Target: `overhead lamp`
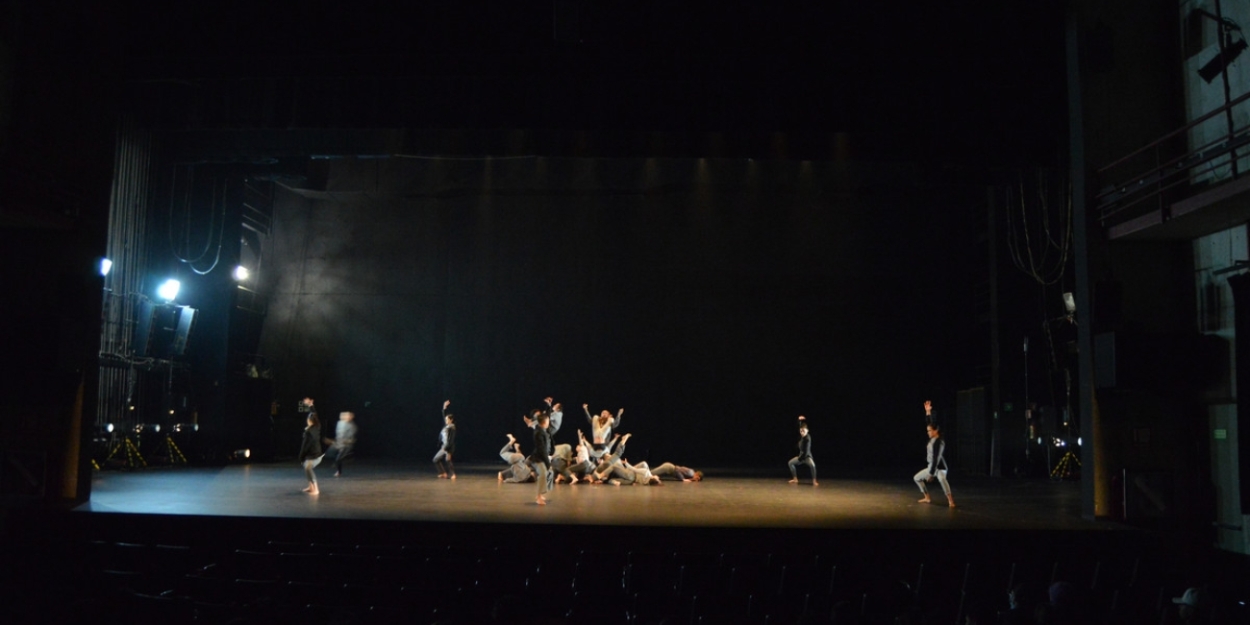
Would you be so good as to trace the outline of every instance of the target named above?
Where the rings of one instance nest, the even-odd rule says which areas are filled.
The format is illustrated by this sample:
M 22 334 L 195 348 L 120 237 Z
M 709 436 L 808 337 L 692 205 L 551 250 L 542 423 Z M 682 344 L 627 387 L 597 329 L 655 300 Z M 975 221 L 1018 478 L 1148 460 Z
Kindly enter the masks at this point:
M 107 258 L 100 258 L 98 265 L 98 269 L 101 276 L 107 276 L 109 273 L 113 264 L 111 260 Z
M 1076 306 L 1073 293 L 1071 292 L 1063 292 L 1062 297 L 1066 311 L 1070 315 L 1076 312 Z
M 1240 26 L 1231 19 L 1225 18 L 1202 9 L 1193 9 L 1190 14 L 1190 19 L 1197 17 L 1205 18 L 1217 22 L 1217 34 L 1219 46 L 1219 53 L 1196 71 L 1205 82 L 1209 83 L 1224 73 L 1229 65 L 1249 46 L 1243 37 L 1234 41 L 1233 32 L 1241 32 Z
M 1204 81 L 1209 83 L 1222 74 L 1226 69 L 1249 45 L 1243 38 L 1235 42 L 1231 41 L 1213 58 L 1201 67 L 1197 72 Z
M 180 282 L 175 279 L 169 279 L 162 284 L 158 289 L 157 293 L 159 297 L 167 302 L 171 302 L 175 300 L 180 290 Z
M 233 274 L 235 280 L 240 282 L 245 281 L 250 277 L 250 272 L 244 265 L 239 265 L 235 267 Z

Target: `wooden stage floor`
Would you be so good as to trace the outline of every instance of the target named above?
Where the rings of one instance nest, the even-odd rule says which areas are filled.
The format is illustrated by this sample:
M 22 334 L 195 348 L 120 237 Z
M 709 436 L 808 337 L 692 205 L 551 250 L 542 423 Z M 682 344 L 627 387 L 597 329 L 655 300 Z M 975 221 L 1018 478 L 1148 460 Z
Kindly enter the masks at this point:
M 655 527 L 959 530 L 1053 530 L 1110 531 L 1124 528 L 1118 524 L 1085 520 L 1080 516 L 1079 483 L 997 478 L 953 474 L 951 480 L 958 508 L 948 508 L 936 483 L 934 504 L 920 504 L 910 471 L 880 472 L 870 476 L 840 477 L 831 469 L 817 486 L 788 484 L 785 470 L 735 471 L 708 470 L 708 479 L 699 483 L 665 482 L 663 486 L 557 485 L 545 507 L 535 505 L 535 484 L 504 484 L 495 479 L 501 465 L 461 465 L 456 481 L 437 479 L 428 464 L 361 462 L 347 466 L 344 477 L 334 478 L 325 466 L 317 471 L 322 494 L 313 497 L 300 491 L 305 485 L 301 468 L 293 463 L 231 465 L 222 467 L 157 467 L 131 471 L 104 471 L 95 473 L 90 501 L 76 510 L 88 512 L 299 519 L 329 519 L 461 523 Z

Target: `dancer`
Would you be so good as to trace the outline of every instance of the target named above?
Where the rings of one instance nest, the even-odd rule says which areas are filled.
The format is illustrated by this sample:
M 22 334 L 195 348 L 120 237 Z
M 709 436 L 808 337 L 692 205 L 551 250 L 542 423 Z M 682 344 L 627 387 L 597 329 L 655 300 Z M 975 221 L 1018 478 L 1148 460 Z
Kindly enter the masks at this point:
M 526 458 L 520 451 L 519 444 L 512 435 L 508 434 L 508 442 L 500 451 L 501 458 L 509 465 L 507 469 L 498 473 L 498 481 L 510 483 L 522 483 L 534 480 L 534 474 Z
M 336 425 L 336 436 L 332 439 L 326 438 L 323 442 L 331 447 L 326 454 L 333 462 L 335 467 L 334 477 L 340 477 L 343 463 L 348 458 L 353 455 L 357 432 L 357 427 L 354 421 L 354 413 L 348 411 L 340 412 L 338 423 Z
M 661 477 L 672 477 L 677 478 L 684 482 L 697 482 L 702 481 L 704 472 L 686 467 L 666 462 L 650 470 L 655 475 Z
M 613 478 L 609 481 L 614 485 L 628 484 L 633 485 L 662 485 L 661 478 L 650 471 L 648 464 L 646 461 L 636 464 L 631 464 L 623 458 L 620 463 L 613 468 Z
M 948 500 L 949 507 L 954 508 L 955 504 L 947 478 L 948 469 L 944 459 L 945 442 L 940 433 L 940 427 L 935 424 L 931 424 L 926 427 L 929 440 L 927 447 L 927 467 L 916 474 L 914 480 L 923 494 L 923 498 L 918 501 L 922 503 L 931 503 L 930 495 L 926 486 L 926 482 L 932 481 L 936 476 Z
M 303 465 L 308 485 L 303 491 L 313 495 L 318 495 L 319 491 L 314 469 L 321 461 L 323 456 L 321 444 L 320 423 L 311 398 L 306 398 L 301 402 L 307 409 L 306 427 L 303 432 L 299 458 Z
M 551 397 L 544 398 L 544 401 L 548 407 L 546 411 L 550 416 L 550 422 L 548 430 L 550 435 L 553 439 L 561 427 L 563 414 L 562 404 L 553 401 Z M 524 415 L 522 417 L 527 426 L 532 429 L 536 426 L 538 415 L 544 411 L 540 409 L 534 409 L 528 416 Z
M 588 408 L 588 404 L 583 404 L 584 411 L 592 429 L 592 446 L 591 457 L 597 461 L 605 455 L 607 443 L 614 429 L 619 427 L 624 408 L 620 408 L 614 420 L 609 411 L 603 410 L 598 417 L 592 417 Z
M 572 458 L 573 450 L 572 446 L 568 444 L 556 444 L 553 448 L 553 452 L 551 458 L 551 469 L 557 482 L 563 479 L 571 479 L 571 475 L 569 469 L 573 462 Z
M 583 434 L 579 429 L 578 433 L 579 443 L 574 450 L 574 454 L 572 458 L 572 463 L 557 475 L 556 481 L 561 482 L 567 479 L 571 485 L 579 482 L 583 478 L 593 471 L 594 467 L 591 463 L 589 454 L 590 446 Z
M 806 419 L 801 415 L 798 417 L 800 438 L 798 444 L 798 455 L 790 460 L 788 464 L 792 477 L 789 483 L 798 484 L 797 467 L 800 463 L 805 464 L 809 467 L 812 477 L 812 486 L 818 486 L 816 465 L 811 454 L 811 440 Z
M 536 501 L 537 505 L 546 505 L 547 501 L 545 494 L 550 491 L 554 475 L 550 470 L 550 457 L 552 452 L 551 439 L 548 430 L 550 422 L 550 415 L 543 411 L 538 417 L 534 433 L 535 448 L 529 457 L 535 471 L 538 492 Z
M 599 461 L 590 477 L 593 481 L 602 482 L 607 480 L 609 475 L 614 473 L 619 469 L 624 473 L 621 463 L 626 448 L 626 444 L 633 433 L 623 435 L 618 434 L 614 435 L 612 441 L 604 448 L 605 454 Z M 619 439 L 619 446 L 616 445 Z M 612 450 L 615 445 L 615 451 Z
M 451 400 L 446 400 L 443 405 L 443 417 L 445 425 L 439 434 L 440 449 L 433 458 L 433 463 L 439 472 L 438 477 L 455 480 L 456 476 L 452 460 L 455 449 L 455 437 L 456 431 L 453 413 L 446 412 Z M 444 460 L 447 465 L 444 469 Z

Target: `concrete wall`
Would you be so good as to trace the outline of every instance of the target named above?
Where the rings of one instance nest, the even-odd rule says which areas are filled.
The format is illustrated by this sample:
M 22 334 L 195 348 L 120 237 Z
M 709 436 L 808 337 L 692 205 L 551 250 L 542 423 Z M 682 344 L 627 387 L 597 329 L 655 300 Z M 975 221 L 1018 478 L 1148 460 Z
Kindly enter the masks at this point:
M 1195 283 L 1199 292 L 1198 305 L 1199 330 L 1205 335 L 1219 338 L 1229 346 L 1221 367 L 1225 372 L 1217 383 L 1207 388 L 1205 392 L 1209 425 L 1211 464 L 1211 477 L 1214 484 L 1216 501 L 1217 544 L 1220 548 L 1241 553 L 1250 553 L 1244 528 L 1250 519 L 1244 516 L 1240 504 L 1238 432 L 1235 375 L 1237 365 L 1232 348 L 1235 342 L 1233 297 L 1226 278 L 1230 274 L 1217 274 L 1213 272 L 1232 267 L 1235 260 L 1245 260 L 1250 253 L 1246 228 L 1242 226 L 1201 237 L 1193 242 L 1195 273 Z M 1229 528 L 1237 526 L 1243 527 L 1240 532 Z

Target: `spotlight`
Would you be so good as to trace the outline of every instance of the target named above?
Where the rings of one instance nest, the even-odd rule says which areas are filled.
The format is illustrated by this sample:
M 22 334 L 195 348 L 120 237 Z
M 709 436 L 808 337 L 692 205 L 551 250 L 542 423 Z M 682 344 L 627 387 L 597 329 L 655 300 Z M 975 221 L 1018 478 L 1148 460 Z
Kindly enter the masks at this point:
M 1076 307 L 1073 292 L 1064 292 L 1062 296 L 1065 308 L 1069 315 L 1075 313 Z
M 236 281 L 245 281 L 249 278 L 250 274 L 249 270 L 245 267 L 239 264 L 234 270 L 233 275 Z
M 109 273 L 113 264 L 111 260 L 107 258 L 102 258 L 99 262 L 98 269 L 101 276 L 107 276 Z
M 160 286 L 157 293 L 160 298 L 168 302 L 171 302 L 175 300 L 180 290 L 180 282 L 175 279 L 169 279 Z
M 250 449 L 242 449 L 232 452 L 231 458 L 237 460 L 250 458 Z
M 1226 69 L 1248 46 L 1247 42 L 1243 39 L 1234 42 L 1230 41 L 1216 56 L 1201 67 L 1197 72 L 1205 82 L 1209 83 L 1222 74 Z
M 1083 441 L 1081 437 L 1078 437 L 1077 442 L 1078 446 L 1079 446 L 1083 445 Z
M 105 427 L 105 431 L 109 433 L 113 432 L 116 426 L 112 423 L 107 423 Z

